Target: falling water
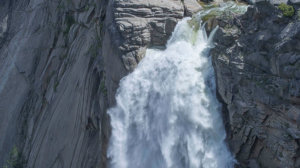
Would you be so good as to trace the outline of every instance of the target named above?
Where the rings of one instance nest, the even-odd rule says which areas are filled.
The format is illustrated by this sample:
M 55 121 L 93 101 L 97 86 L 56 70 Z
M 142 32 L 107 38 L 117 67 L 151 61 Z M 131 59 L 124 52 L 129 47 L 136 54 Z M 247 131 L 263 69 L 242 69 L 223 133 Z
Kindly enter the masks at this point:
M 207 38 L 204 28 L 200 25 L 198 31 L 190 23 L 192 18 L 186 18 L 178 23 L 167 45 L 165 50 L 148 49 L 146 55 L 133 72 L 121 80 L 119 88 L 116 97 L 117 105 L 108 111 L 111 118 L 112 132 L 108 152 L 111 168 L 226 168 L 233 167 L 235 162 L 224 141 L 226 136 L 220 112 L 220 104 L 216 97 L 216 90 L 214 72 L 209 54 L 209 50 L 211 47 L 211 38 Z

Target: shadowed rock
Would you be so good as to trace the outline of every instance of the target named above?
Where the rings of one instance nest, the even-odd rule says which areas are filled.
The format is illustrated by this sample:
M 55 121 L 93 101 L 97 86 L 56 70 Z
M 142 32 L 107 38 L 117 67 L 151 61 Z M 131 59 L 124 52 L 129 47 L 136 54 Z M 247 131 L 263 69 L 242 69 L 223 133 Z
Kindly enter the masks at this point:
M 300 24 L 298 20 L 293 20 L 285 17 L 273 6 L 267 3 L 258 3 L 255 7 L 250 7 L 244 15 L 231 18 L 222 16 L 217 18 L 220 28 L 216 33 L 215 38 L 216 46 L 211 52 L 215 69 L 219 94 L 226 107 L 225 112 L 228 116 L 227 120 L 228 128 L 228 142 L 241 167 L 247 167 L 247 165 L 254 167 L 286 167 L 291 168 L 300 166 L 299 143 L 298 133 L 300 122 L 300 68 L 300 51 L 298 47 L 300 42 L 299 34 L 300 30 L 299 28 Z

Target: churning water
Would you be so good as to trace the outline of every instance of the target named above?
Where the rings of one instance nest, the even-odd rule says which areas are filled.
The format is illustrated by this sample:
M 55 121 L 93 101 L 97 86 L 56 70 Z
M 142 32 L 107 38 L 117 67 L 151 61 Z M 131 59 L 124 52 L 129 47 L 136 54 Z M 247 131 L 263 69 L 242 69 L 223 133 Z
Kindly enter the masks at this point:
M 235 162 L 224 141 L 226 135 L 220 112 L 220 104 L 217 100 L 214 72 L 209 54 L 209 50 L 211 47 L 211 39 L 207 38 L 205 30 L 200 26 L 199 30 L 195 30 L 195 26 L 191 26 L 191 18 L 185 18 L 177 24 L 172 36 L 167 45 L 165 50 L 148 49 L 146 55 L 133 72 L 121 80 L 120 85 L 116 97 L 117 105 L 108 111 L 111 118 L 112 132 L 107 156 L 111 159 L 109 164 L 111 168 L 226 168 L 233 167 Z

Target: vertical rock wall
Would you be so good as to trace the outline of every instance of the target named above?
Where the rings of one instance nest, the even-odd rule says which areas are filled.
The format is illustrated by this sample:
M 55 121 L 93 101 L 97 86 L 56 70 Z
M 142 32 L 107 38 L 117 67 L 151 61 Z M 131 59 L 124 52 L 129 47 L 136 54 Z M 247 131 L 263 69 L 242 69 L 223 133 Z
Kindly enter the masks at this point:
M 100 1 L 92 0 L 88 1 L 72 0 L 64 1 L 28 0 L 22 1 L 6 0 L 1 2 L 0 18 L 1 22 L 0 39 L 0 118 L 0 166 L 15 166 L 20 165 L 27 167 L 98 167 L 104 166 L 105 151 L 108 138 L 109 126 L 109 121 L 106 114 L 107 102 L 107 96 L 103 58 L 101 54 L 102 28 L 106 10 L 106 1 Z
M 253 6 L 249 7 L 248 11 L 242 16 L 234 16 L 229 13 L 214 20 L 214 24 L 218 23 L 220 27 L 215 36 L 216 46 L 212 51 L 213 62 L 216 73 L 218 93 L 225 106 L 224 113 L 227 119 L 228 133 L 228 141 L 232 151 L 235 154 L 240 166 L 245 167 L 289 168 L 300 167 L 300 75 L 300 23 L 297 17 L 291 18 L 286 17 L 275 7 L 269 3 L 261 2 Z

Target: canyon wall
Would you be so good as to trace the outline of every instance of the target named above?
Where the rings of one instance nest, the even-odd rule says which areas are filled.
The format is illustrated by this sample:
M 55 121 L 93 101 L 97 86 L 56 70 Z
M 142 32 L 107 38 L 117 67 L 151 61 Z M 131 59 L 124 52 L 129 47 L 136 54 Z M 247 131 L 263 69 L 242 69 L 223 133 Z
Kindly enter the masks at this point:
M 143 57 L 146 49 L 152 47 L 163 48 L 171 34 L 177 22 L 183 18 L 201 10 L 201 6 L 194 0 L 100 0 L 56 0 L 52 1 L 42 0 L 1 0 L 0 5 L 0 167 L 26 167 L 31 168 L 70 167 L 74 168 L 93 167 L 106 167 L 107 159 L 106 152 L 110 131 L 109 117 L 106 113 L 107 108 L 115 105 L 115 94 L 120 80 L 134 69 Z M 242 17 L 230 14 L 209 20 L 210 28 L 219 25 L 219 29 L 215 35 L 215 47 L 211 53 L 215 70 L 219 100 L 224 104 L 223 113 L 227 128 L 229 145 L 238 162 L 238 167 L 300 167 L 299 143 L 300 135 L 299 129 L 300 115 L 300 61 L 299 53 L 300 39 L 300 24 L 296 17 L 292 18 L 284 17 L 280 11 L 268 3 L 261 2 L 253 6 Z
M 227 136 L 231 150 L 239 162 L 241 167 L 294 168 L 300 167 L 300 128 L 300 34 L 300 22 L 298 16 L 290 17 L 283 16 L 282 12 L 269 3 L 265 2 L 259 2 L 254 6 L 250 6 L 245 14 L 241 16 L 234 16 L 230 12 L 210 21 L 212 26 L 218 24 L 220 27 L 215 35 L 215 47 L 211 52 L 216 75 L 217 86 L 220 99 L 224 105 L 224 114 L 228 133 Z

